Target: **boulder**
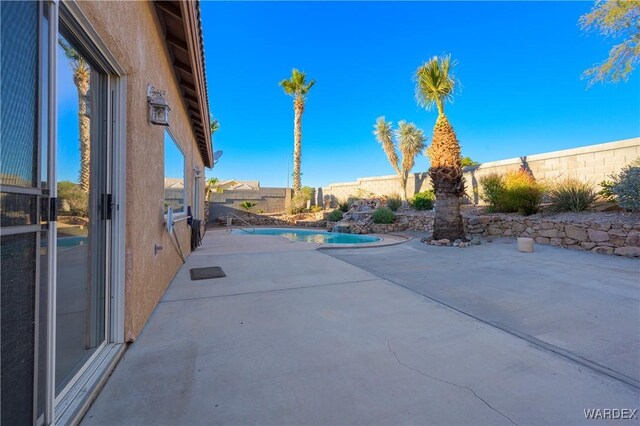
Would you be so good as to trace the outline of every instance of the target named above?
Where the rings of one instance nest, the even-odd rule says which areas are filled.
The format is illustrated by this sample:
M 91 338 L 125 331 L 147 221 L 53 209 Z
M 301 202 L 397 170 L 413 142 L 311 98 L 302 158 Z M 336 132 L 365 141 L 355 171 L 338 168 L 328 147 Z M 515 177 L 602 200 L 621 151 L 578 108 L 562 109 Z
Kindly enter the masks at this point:
M 628 235 L 626 239 L 626 244 L 627 246 L 640 247 L 640 233 L 639 231 L 631 230 Z
M 634 257 L 640 257 L 640 247 L 630 246 L 624 246 L 626 247 L 621 247 L 615 248 L 614 253 L 614 254 L 623 256 Z
M 609 240 L 609 236 L 607 232 L 605 231 L 593 229 L 592 228 L 587 230 L 590 241 L 599 242 L 607 241 Z
M 614 249 L 612 247 L 602 246 L 596 246 L 591 249 L 591 251 L 600 254 L 605 254 L 610 255 L 614 253 Z
M 554 228 L 552 229 L 545 229 L 538 231 L 538 236 L 542 237 L 555 238 L 558 236 L 558 230 Z
M 577 241 L 586 241 L 588 237 L 587 235 L 587 231 L 583 228 L 572 225 L 566 225 L 565 227 L 565 231 L 564 231 L 567 238 L 570 238 Z

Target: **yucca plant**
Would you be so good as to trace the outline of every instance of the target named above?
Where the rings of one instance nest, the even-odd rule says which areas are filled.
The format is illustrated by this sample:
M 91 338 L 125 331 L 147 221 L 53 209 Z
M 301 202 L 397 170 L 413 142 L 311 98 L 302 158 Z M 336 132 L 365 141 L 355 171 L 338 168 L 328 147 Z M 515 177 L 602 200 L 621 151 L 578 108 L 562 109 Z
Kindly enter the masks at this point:
M 561 212 L 578 212 L 586 210 L 592 204 L 596 201 L 597 194 L 591 185 L 573 178 L 566 178 L 555 185 L 548 191 L 547 195 L 550 202 L 550 206 L 551 210 Z
M 403 194 L 405 201 L 407 198 L 407 185 L 409 174 L 415 163 L 415 157 L 424 150 L 426 138 L 423 131 L 417 127 L 414 123 L 408 123 L 404 121 L 399 121 L 397 130 L 393 131 L 391 122 L 386 122 L 384 117 L 379 117 L 374 126 L 374 134 L 383 147 L 389 161 L 401 180 L 401 186 L 403 190 Z M 397 146 L 402 154 L 402 160 L 401 162 L 396 151 Z
M 314 80 L 306 82 L 306 73 L 293 68 L 291 78 L 283 80 L 279 83 L 287 95 L 293 96 L 294 100 L 294 142 L 293 187 L 294 194 L 301 190 L 301 154 L 302 132 L 302 116 L 304 112 L 306 97 L 310 89 L 315 84 Z
M 388 197 L 386 203 L 388 208 L 394 212 L 398 210 L 402 205 L 402 201 L 399 195 L 394 193 Z
M 418 68 L 415 74 L 416 86 L 416 97 L 419 104 L 429 110 L 435 106 L 439 114 L 434 127 L 432 141 L 426 153 L 430 160 L 430 167 L 429 172 L 436 197 L 433 239 L 454 239 L 464 238 L 464 229 L 460 209 L 460 199 L 465 189 L 461 163 L 461 149 L 454 130 L 447 118 L 444 111 L 445 102 L 452 101 L 456 82 L 450 71 L 456 63 L 451 61 L 450 54 L 440 57 L 434 57 Z

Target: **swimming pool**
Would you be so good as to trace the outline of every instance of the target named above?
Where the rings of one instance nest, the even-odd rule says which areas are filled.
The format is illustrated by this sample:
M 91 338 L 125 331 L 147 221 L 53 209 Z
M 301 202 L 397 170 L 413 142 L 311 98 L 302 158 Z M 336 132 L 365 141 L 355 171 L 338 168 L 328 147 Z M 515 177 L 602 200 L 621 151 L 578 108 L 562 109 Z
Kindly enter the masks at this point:
M 382 239 L 372 236 L 342 233 L 331 233 L 326 231 L 316 230 L 311 230 L 280 228 L 256 228 L 255 232 L 236 229 L 232 230 L 231 233 L 241 235 L 259 235 L 282 236 L 294 241 L 298 241 L 325 244 L 363 244 L 376 242 Z

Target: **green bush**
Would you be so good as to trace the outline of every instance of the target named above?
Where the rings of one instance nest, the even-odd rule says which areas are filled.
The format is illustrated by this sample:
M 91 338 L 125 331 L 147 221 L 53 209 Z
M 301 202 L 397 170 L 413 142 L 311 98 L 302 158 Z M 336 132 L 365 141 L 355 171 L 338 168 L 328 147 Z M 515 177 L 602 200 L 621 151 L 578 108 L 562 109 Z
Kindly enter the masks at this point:
M 402 206 L 402 201 L 399 195 L 397 194 L 393 194 L 388 197 L 387 202 L 387 207 L 391 210 L 395 212 L 396 211 Z
M 341 220 L 343 216 L 343 212 L 341 210 L 337 209 L 329 213 L 327 217 L 327 220 L 331 222 L 337 222 Z
M 504 191 L 504 180 L 502 176 L 496 173 L 492 173 L 485 176 L 482 176 L 479 181 L 482 192 L 480 196 L 481 199 L 489 204 L 490 210 L 495 211 L 498 205 L 500 196 Z
M 548 192 L 548 197 L 551 204 L 551 210 L 559 212 L 578 212 L 586 210 L 591 204 L 595 202 L 597 195 L 591 185 L 572 178 L 568 178 L 559 182 L 552 188 Z
M 350 206 L 348 202 L 346 201 L 342 202 L 341 201 L 338 205 L 338 209 L 343 212 L 347 212 L 349 210 Z
M 290 212 L 293 214 L 304 212 L 307 208 L 307 202 L 311 200 L 315 192 L 313 188 L 306 186 L 300 189 L 292 198 Z
M 57 184 L 58 198 L 61 202 L 66 201 L 69 206 L 69 214 L 83 217 L 87 217 L 88 213 L 88 194 L 81 190 L 80 185 L 69 181 L 62 181 Z
M 240 207 L 246 211 L 250 211 L 252 207 L 253 207 L 257 204 L 249 201 L 243 201 L 240 205 Z
M 616 197 L 618 205 L 626 210 L 635 211 L 640 211 L 640 166 L 636 166 L 637 161 L 623 168 L 621 172 L 616 176 L 612 190 Z
M 504 192 L 499 198 L 499 208 L 506 212 L 517 212 L 526 216 L 537 213 L 540 207 L 544 193 L 544 187 L 535 181 L 534 177 L 523 171 L 518 171 L 505 174 L 504 180 Z
M 489 210 L 493 212 L 501 212 L 508 213 L 517 212 L 526 216 L 538 212 L 544 192 L 544 187 L 538 183 L 528 174 L 522 171 L 507 173 L 504 177 L 494 173 L 480 178 L 480 183 L 482 190 L 482 194 L 481 198 L 489 204 Z
M 612 180 L 604 180 L 599 183 L 601 190 L 597 194 L 605 201 L 612 202 L 616 202 L 616 197 L 613 191 L 614 181 Z
M 380 207 L 375 210 L 372 214 L 372 219 L 374 223 L 379 224 L 389 224 L 394 222 L 395 218 L 395 214 L 389 209 L 384 207 Z
M 433 190 L 427 190 L 416 194 L 414 196 L 410 201 L 410 205 L 417 210 L 429 210 L 433 208 L 435 197 Z

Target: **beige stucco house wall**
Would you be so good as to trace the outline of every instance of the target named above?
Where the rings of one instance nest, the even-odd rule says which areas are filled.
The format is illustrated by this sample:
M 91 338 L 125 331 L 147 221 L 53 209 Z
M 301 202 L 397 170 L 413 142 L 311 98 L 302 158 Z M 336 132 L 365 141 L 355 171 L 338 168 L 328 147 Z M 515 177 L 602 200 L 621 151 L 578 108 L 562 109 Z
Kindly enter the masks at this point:
M 163 212 L 164 188 L 164 127 L 151 124 L 148 119 L 147 84 L 166 91 L 166 99 L 170 107 L 170 131 L 186 155 L 185 205 L 193 206 L 194 171 L 196 167 L 204 173 L 205 160 L 198 147 L 187 104 L 181 91 L 168 44 L 154 3 L 141 1 L 103 2 L 78 2 L 80 8 L 104 43 L 127 74 L 126 121 L 126 208 L 125 301 L 125 335 L 127 341 L 134 341 L 182 263 L 174 241 L 166 231 Z M 185 220 L 176 224 L 176 230 L 185 257 L 190 251 L 190 229 Z M 204 177 L 197 181 L 197 191 L 203 194 Z M 154 250 L 156 244 L 164 247 L 156 255 Z M 199 217 L 203 218 L 203 201 Z M 208 126 L 208 111 L 206 111 L 206 123 Z

